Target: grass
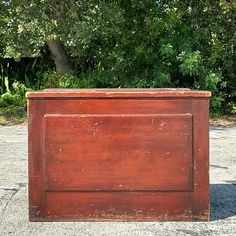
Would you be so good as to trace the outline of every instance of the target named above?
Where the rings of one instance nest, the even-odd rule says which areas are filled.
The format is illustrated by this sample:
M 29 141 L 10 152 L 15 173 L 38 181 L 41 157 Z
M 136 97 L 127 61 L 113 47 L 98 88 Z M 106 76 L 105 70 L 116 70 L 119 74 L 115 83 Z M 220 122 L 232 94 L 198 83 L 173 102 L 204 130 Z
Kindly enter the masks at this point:
M 27 120 L 27 114 L 25 108 L 17 107 L 11 107 L 6 109 L 0 108 L 0 125 L 11 125 L 25 123 Z

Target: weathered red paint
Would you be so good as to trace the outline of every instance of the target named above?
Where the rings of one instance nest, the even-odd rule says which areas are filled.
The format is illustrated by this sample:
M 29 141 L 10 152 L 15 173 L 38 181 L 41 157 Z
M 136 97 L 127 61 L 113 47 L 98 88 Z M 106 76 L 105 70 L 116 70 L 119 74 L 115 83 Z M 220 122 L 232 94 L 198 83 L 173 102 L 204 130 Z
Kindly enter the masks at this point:
M 167 220 L 200 221 L 209 220 L 209 170 L 208 103 L 210 92 L 184 89 L 48 89 L 43 91 L 28 93 L 29 141 L 29 215 L 31 221 L 73 221 L 96 220 L 148 221 Z

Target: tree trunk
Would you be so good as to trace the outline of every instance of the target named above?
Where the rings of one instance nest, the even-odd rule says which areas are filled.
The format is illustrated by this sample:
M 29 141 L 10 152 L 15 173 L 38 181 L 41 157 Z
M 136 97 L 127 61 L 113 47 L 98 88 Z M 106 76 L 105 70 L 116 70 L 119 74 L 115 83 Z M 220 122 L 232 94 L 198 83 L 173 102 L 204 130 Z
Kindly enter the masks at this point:
M 57 73 L 62 74 L 60 75 L 72 73 L 73 72 L 68 54 L 67 54 L 63 44 L 60 40 L 51 40 L 46 42 L 52 54 L 56 68 Z

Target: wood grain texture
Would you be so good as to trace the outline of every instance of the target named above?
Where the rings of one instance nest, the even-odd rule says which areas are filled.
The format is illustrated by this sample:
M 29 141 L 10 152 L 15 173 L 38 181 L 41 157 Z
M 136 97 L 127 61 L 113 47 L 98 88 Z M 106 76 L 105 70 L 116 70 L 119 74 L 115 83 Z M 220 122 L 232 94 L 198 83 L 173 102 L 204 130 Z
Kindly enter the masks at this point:
M 193 139 L 195 147 L 193 150 L 194 160 L 194 183 L 193 204 L 193 213 L 194 219 L 199 221 L 204 220 L 210 220 L 210 211 L 209 178 L 209 119 L 209 104 L 208 99 L 204 99 L 200 99 L 192 100 L 192 110 L 194 118 L 193 127 L 194 127 L 193 134 Z
M 107 220 L 130 221 L 128 220 L 149 221 L 163 220 L 205 221 L 210 219 L 209 208 L 209 171 L 208 98 L 211 93 L 202 91 L 155 89 L 128 89 L 120 90 L 112 89 L 90 90 L 48 90 L 41 92 L 31 92 L 28 96 L 29 138 L 29 208 L 31 221 L 62 221 Z
M 191 109 L 191 100 L 189 99 L 177 98 L 179 99 L 169 98 L 170 99 L 162 98 L 158 99 L 154 98 L 132 98 L 108 98 L 110 99 L 103 98 L 99 99 L 97 98 L 87 99 L 78 97 L 78 99 L 66 99 L 62 100 L 54 99 L 48 99 L 45 105 L 45 113 L 48 114 L 179 114 L 188 113 Z M 58 102 L 61 102 L 59 107 Z
M 207 91 L 195 91 L 187 89 L 48 89 L 44 91 L 32 92 L 28 92 L 26 97 L 35 98 L 60 98 L 64 99 L 65 97 L 72 98 L 81 97 L 88 98 L 99 97 L 105 98 L 114 97 L 118 98 L 123 97 L 123 98 L 134 97 L 144 98 L 145 97 L 210 97 L 211 93 Z
M 131 115 L 46 115 L 44 119 L 44 155 L 47 180 L 46 188 L 52 190 L 64 189 L 71 190 L 164 190 L 192 190 L 192 114 L 177 115 L 145 115 L 133 114 Z
M 85 220 L 109 220 L 128 221 L 132 220 L 139 221 L 158 221 L 175 220 L 192 221 L 192 210 L 191 193 L 176 192 L 171 194 L 167 192 L 163 193 L 129 192 L 110 192 L 106 193 L 102 192 L 94 193 L 89 192 L 81 193 L 49 192 L 51 193 L 47 193 L 47 213 L 45 218 L 49 221 L 57 219 L 58 220 L 69 221 L 74 220 L 78 221 Z
M 44 165 L 43 154 L 43 125 L 44 103 L 42 100 L 33 100 L 28 102 L 28 169 L 29 173 L 28 178 L 29 186 L 28 184 L 29 191 L 28 189 L 29 199 L 29 216 L 30 220 L 34 220 L 44 215 L 45 205 L 44 177 L 44 168 L 43 163 Z

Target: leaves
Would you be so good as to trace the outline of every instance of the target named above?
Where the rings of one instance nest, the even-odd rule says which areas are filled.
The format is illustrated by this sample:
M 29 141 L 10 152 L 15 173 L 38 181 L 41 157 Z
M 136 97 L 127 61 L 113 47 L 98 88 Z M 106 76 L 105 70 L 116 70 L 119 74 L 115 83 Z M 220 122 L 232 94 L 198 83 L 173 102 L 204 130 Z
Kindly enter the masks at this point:
M 12 0 L 0 2 L 0 54 L 4 57 L 13 57 L 19 60 L 23 57 L 45 56 L 45 41 L 59 38 L 64 44 L 68 53 L 71 57 L 76 68 L 76 74 L 71 77 L 59 78 L 52 71 L 55 67 L 42 65 L 43 71 L 37 70 L 36 62 L 26 69 L 27 73 L 23 77 L 24 83 L 28 86 L 51 86 L 47 84 L 43 85 L 39 79 L 52 77 L 61 83 L 52 83 L 52 85 L 66 87 L 184 87 L 209 90 L 213 91 L 212 108 L 219 110 L 224 107 L 224 103 L 234 103 L 236 87 L 236 35 L 235 31 L 236 23 L 236 14 L 235 1 L 222 0 L 218 1 L 210 0 L 205 1 L 191 0 L 141 1 L 137 0 L 127 1 L 122 0 L 100 1 L 70 0 L 66 1 L 50 0 Z M 28 76 L 31 66 L 35 78 L 32 82 L 32 76 Z M 6 87 L 1 81 L 1 85 L 6 92 Z M 11 88 L 13 80 L 9 80 Z M 51 59 L 47 53 L 46 57 Z
M 196 50 L 198 51 L 190 52 L 183 52 L 178 56 L 178 60 L 181 62 L 180 67 L 180 69 L 184 76 L 185 75 L 189 75 L 191 76 L 196 75 L 200 75 L 202 69 L 202 60 L 200 51 Z

